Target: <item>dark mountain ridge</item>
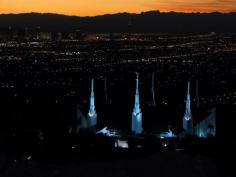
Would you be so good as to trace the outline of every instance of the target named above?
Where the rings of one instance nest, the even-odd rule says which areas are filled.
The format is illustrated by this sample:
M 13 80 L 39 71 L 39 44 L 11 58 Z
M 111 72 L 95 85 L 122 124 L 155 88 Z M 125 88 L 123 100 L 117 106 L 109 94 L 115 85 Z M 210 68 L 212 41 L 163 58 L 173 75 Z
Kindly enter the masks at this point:
M 129 32 L 140 33 L 195 33 L 218 32 L 227 32 L 232 33 L 236 32 L 236 13 L 221 13 L 217 12 L 211 13 L 182 13 L 172 12 L 164 13 L 157 11 L 150 11 L 138 14 L 126 13 L 108 14 L 91 17 L 69 16 L 65 15 L 45 13 L 46 14 L 35 13 L 13 14 L 4 14 L 0 15 L 0 29 L 6 29 L 10 27 L 18 29 L 27 27 L 28 28 L 35 28 L 39 26 L 42 31 L 67 31 L 80 30 L 84 32 L 93 33 L 108 33 L 112 32 L 123 33 Z

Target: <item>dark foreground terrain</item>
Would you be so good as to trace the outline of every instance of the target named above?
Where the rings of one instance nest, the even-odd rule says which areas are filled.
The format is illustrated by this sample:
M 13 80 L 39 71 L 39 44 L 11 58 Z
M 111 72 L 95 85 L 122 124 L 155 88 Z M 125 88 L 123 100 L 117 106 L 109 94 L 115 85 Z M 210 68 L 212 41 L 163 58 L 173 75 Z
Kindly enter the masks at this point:
M 145 176 L 172 177 L 221 177 L 235 177 L 235 170 L 233 166 L 235 163 L 235 149 L 236 145 L 232 143 L 234 140 L 200 139 L 192 138 L 169 140 L 169 145 L 166 147 L 159 144 L 159 140 L 146 136 L 142 148 L 132 148 L 130 140 L 129 149 L 115 148 L 113 145 L 113 140 L 102 136 L 74 137 L 61 137 L 54 135 L 39 144 L 34 142 L 30 137 L 28 142 L 25 138 L 16 137 L 16 139 L 8 138 L 3 145 L 1 142 L 0 163 L 0 177 L 61 177 L 65 176 L 70 177 L 84 176 L 105 177 L 115 176 L 120 177 L 141 177 Z

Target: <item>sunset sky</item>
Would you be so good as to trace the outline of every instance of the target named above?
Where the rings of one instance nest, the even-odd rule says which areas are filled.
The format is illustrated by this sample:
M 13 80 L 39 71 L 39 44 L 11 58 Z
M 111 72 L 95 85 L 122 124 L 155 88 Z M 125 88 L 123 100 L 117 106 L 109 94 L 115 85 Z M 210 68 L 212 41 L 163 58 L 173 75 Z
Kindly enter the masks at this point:
M 48 12 L 53 13 L 57 13 L 70 15 L 87 16 L 91 16 L 110 13 L 127 12 L 140 13 L 138 12 L 153 10 L 159 10 L 163 12 L 171 11 L 182 12 L 211 12 L 215 11 L 226 12 L 236 12 L 236 0 L 0 0 L 0 13 L 14 13 L 37 12 L 46 13 Z

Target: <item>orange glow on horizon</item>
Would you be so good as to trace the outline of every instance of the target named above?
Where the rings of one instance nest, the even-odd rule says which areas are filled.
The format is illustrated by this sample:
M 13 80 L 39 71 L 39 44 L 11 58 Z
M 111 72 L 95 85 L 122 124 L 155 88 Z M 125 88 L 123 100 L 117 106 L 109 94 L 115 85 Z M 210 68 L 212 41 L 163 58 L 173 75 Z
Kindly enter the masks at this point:
M 190 0 L 0 0 L 0 14 L 15 13 L 26 13 L 30 12 L 49 13 L 53 13 L 70 15 L 85 16 L 92 16 L 106 14 L 111 14 L 123 12 L 138 13 L 146 11 L 155 10 L 159 10 L 162 12 L 167 12 L 171 11 L 180 12 L 217 12 L 236 12 L 236 0 L 192 0 L 190 3 Z

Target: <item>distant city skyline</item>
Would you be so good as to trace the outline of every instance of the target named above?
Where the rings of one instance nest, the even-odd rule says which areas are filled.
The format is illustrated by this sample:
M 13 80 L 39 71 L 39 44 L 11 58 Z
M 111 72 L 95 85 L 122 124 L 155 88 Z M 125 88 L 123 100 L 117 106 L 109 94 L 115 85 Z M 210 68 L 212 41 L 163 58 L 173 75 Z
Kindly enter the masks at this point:
M 185 12 L 189 13 L 194 12 L 236 12 L 236 0 L 200 0 L 196 1 L 184 0 L 134 0 L 88 0 L 84 1 L 80 0 L 70 0 L 69 2 L 66 0 L 10 0 L 0 0 L 0 14 L 17 13 L 27 13 L 31 12 L 48 13 L 54 13 L 70 15 L 83 16 L 92 16 L 106 14 L 111 14 L 123 12 L 136 13 L 153 10 L 158 10 L 162 12 L 168 12 L 172 11 L 179 12 Z

